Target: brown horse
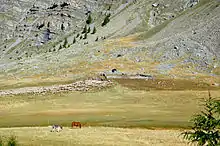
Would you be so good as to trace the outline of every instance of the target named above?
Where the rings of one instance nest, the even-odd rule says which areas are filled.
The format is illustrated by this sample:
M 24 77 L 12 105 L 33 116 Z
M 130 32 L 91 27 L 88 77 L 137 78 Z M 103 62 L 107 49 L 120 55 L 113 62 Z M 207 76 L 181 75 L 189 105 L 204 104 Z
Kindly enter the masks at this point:
M 73 120 L 72 125 L 72 129 L 73 127 L 77 127 L 81 128 L 81 126 L 82 126 L 80 122 L 74 122 Z

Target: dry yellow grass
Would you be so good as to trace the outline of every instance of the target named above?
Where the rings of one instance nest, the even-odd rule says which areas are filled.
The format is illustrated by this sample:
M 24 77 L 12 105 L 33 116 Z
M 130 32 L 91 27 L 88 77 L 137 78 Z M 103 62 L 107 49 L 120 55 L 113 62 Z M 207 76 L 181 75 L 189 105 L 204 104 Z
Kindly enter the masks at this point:
M 16 135 L 20 144 L 23 146 L 71 146 L 75 145 L 80 146 L 186 146 L 187 142 L 182 139 L 182 136 L 180 136 L 181 130 L 157 130 L 137 129 L 121 128 L 99 127 L 84 127 L 81 129 L 72 129 L 68 127 L 64 127 L 64 130 L 58 133 L 49 131 L 51 130 L 47 127 L 24 127 L 22 128 L 0 128 L 0 135 L 8 136 L 11 135 Z
M 208 95 L 207 90 L 201 91 L 196 90 L 192 91 L 191 90 L 177 91 L 153 90 L 134 90 L 130 89 L 130 85 L 125 87 L 119 85 L 102 91 L 88 92 L 86 93 L 74 92 L 51 94 L 50 93 L 43 95 L 30 95 L 32 94 L 1 97 L 0 98 L 0 114 L 1 118 L 0 123 L 0 127 L 23 126 L 44 126 L 57 123 L 70 126 L 71 121 L 76 120 L 80 121 L 84 124 L 89 125 L 104 126 L 135 127 L 163 127 L 167 128 L 172 127 L 187 127 L 190 123 L 188 122 L 192 115 L 200 110 L 202 102 Z M 219 93 L 219 89 L 211 92 L 213 97 L 218 97 Z M 143 84 L 136 83 L 137 87 L 142 85 Z

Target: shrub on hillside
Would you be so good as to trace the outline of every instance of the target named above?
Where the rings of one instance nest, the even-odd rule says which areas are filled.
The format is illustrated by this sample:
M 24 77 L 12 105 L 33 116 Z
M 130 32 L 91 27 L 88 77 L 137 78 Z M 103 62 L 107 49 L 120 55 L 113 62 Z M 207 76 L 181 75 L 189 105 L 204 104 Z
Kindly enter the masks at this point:
M 83 29 L 82 34 L 87 32 L 87 25 L 85 25 Z
M 92 33 L 90 34 L 95 34 L 96 32 L 96 27 L 94 27 Z
M 94 40 L 97 41 L 98 41 L 98 37 Z
M 64 30 L 65 28 L 63 22 L 61 25 L 61 30 Z
M 108 14 L 105 18 L 102 24 L 101 25 L 102 27 L 106 25 L 106 24 L 110 22 L 110 16 L 112 15 Z
M 16 136 L 10 136 L 8 139 L 7 146 L 17 146 L 18 144 Z
M 87 24 L 91 24 L 92 20 L 92 18 L 90 14 L 89 15 L 86 21 Z
M 83 39 L 87 39 L 87 33 L 85 33 Z
M 211 146 L 215 146 L 220 145 L 220 100 L 214 99 L 211 96 L 209 92 L 209 98 L 206 102 L 205 105 L 205 109 L 201 113 L 194 116 L 191 120 L 193 122 L 192 131 L 189 131 L 182 133 L 184 135 L 184 139 L 188 140 L 193 143 L 195 142 L 200 146 L 206 145 Z
M 65 38 L 63 46 L 64 47 L 66 48 L 68 43 L 68 42 L 67 38 Z
M 0 146 L 3 146 L 3 139 L 0 135 Z
M 76 38 L 74 36 L 73 43 L 74 45 L 76 42 Z
M 58 50 L 61 50 L 62 48 L 62 46 L 60 45 Z
M 90 30 L 90 26 L 87 31 L 87 33 L 90 33 L 91 29 Z

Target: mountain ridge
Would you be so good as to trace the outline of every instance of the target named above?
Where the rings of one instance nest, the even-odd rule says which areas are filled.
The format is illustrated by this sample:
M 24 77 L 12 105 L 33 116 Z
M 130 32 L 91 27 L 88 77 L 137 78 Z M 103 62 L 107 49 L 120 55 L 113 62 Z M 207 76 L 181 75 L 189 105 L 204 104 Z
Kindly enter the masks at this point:
M 29 14 L 24 10 L 19 17 L 22 23 L 22 28 L 17 27 L 18 32 L 21 28 L 21 33 L 16 34 L 11 27 L 6 27 L 5 32 L 3 28 L 13 22 L 6 19 L 9 12 L 4 13 L 3 7 L 16 5 L 9 2 L 2 5 L 1 10 L 2 21 L 1 26 L 1 33 L 9 37 L 1 36 L 0 53 L 1 51 L 0 66 L 2 75 L 1 80 L 5 82 L 5 77 L 10 78 L 11 75 L 20 80 L 13 82 L 25 82 L 29 77 L 34 78 L 37 76 L 36 80 L 40 80 L 56 78 L 60 81 L 65 77 L 65 80 L 73 80 L 90 76 L 104 72 L 110 75 L 112 69 L 116 68 L 120 73 L 129 74 L 138 74 L 136 73 L 150 74 L 156 76 L 175 78 L 193 78 L 196 76 L 219 77 L 219 66 L 220 28 L 219 23 L 220 5 L 218 0 L 206 0 L 158 1 L 131 0 L 129 1 L 90 1 L 84 0 L 76 6 L 72 4 L 78 1 L 55 1 L 53 3 L 45 1 L 45 5 L 39 1 L 39 9 L 44 9 L 43 13 L 36 11 L 37 4 L 32 5 L 28 4 L 27 7 Z M 27 23 L 20 17 L 25 14 L 31 22 L 31 28 L 27 29 Z M 104 20 L 111 13 L 110 20 L 105 26 L 101 26 Z M 82 33 L 85 25 L 90 28 L 90 32 Z M 92 24 L 86 24 L 89 14 L 92 18 Z M 96 26 L 96 34 L 90 34 Z M 67 44 L 63 45 L 66 37 Z M 18 36 L 13 38 L 13 33 Z M 24 0 L 19 3 L 25 4 Z M 62 8 L 62 4 L 67 5 Z M 73 44 L 74 37 L 76 42 Z M 13 26 L 15 30 L 17 26 Z M 32 15 L 33 12 L 37 13 Z

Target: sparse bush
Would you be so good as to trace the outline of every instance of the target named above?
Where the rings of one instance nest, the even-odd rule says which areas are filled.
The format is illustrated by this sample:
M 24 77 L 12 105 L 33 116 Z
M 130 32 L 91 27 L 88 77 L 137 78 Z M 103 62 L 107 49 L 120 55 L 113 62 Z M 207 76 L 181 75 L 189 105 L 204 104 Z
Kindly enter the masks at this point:
M 90 13 L 86 21 L 87 24 L 91 24 L 92 20 L 91 14 Z
M 95 41 L 98 41 L 98 37 L 97 37 Z
M 0 146 L 3 146 L 3 139 L 1 135 L 0 138 Z
M 86 34 L 85 32 L 84 37 L 83 39 L 87 39 L 87 32 Z
M 87 32 L 87 25 L 85 25 L 85 27 L 83 29 L 82 34 Z
M 110 22 L 110 16 L 112 15 L 108 14 L 105 18 L 102 24 L 101 25 L 102 27 L 106 25 L 106 24 Z
M 76 42 L 76 38 L 74 36 L 73 43 L 74 45 Z
M 61 50 L 62 48 L 62 46 L 60 45 L 58 50 Z
M 50 26 L 50 22 L 48 22 L 47 25 L 48 29 Z
M 80 41 L 82 38 L 82 34 L 80 37 Z
M 77 38 L 81 35 L 78 33 L 76 37 Z
M 66 48 L 68 43 L 68 42 L 67 38 L 65 38 L 63 46 L 64 47 Z
M 90 30 L 90 26 L 87 31 L 87 33 L 90 33 L 91 29 Z
M 96 27 L 94 27 L 92 33 L 90 34 L 95 34 L 96 32 Z
M 7 143 L 7 146 L 17 146 L 18 144 L 16 137 L 17 136 L 10 136 Z
M 111 4 L 108 9 L 106 10 L 111 10 Z
M 220 126 L 220 100 L 214 99 L 211 96 L 209 92 L 209 99 L 206 101 L 205 106 L 205 111 L 203 111 L 199 114 L 195 115 L 191 120 L 193 122 L 192 131 L 190 131 L 182 133 L 184 135 L 184 139 L 188 140 L 193 143 L 195 142 L 200 146 L 206 145 L 211 146 L 215 146 L 220 145 L 220 130 L 219 132 Z
M 65 28 L 63 22 L 61 25 L 61 30 L 64 30 Z

